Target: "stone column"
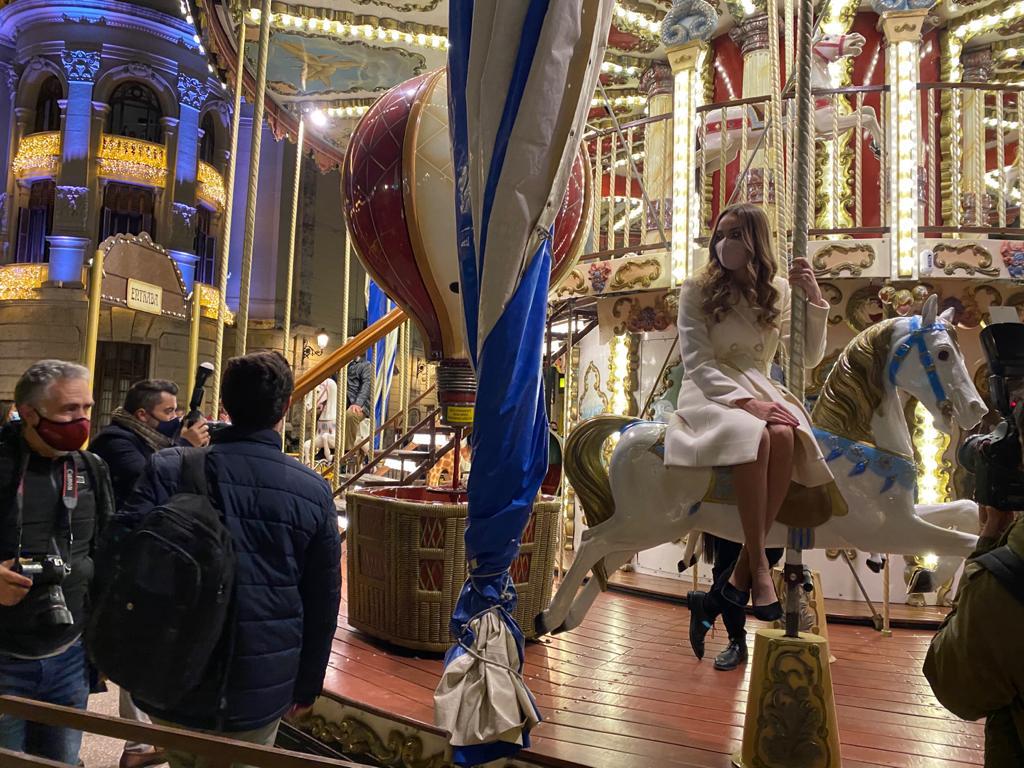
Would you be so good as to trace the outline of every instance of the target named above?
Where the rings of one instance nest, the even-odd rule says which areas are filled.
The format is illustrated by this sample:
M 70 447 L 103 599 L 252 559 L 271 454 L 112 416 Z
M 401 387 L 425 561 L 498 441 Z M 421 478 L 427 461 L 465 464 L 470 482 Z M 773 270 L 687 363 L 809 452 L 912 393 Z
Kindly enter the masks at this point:
M 768 34 L 768 14 L 759 9 L 754 14 L 743 18 L 730 33 L 730 37 L 740 46 L 743 57 L 743 75 L 741 99 L 770 95 L 772 87 L 771 76 L 771 64 Z M 740 190 L 737 199 L 764 204 L 764 178 L 766 163 L 766 141 L 750 163 L 745 189 Z M 750 135 L 750 125 L 749 110 L 743 109 L 741 113 L 746 121 L 748 133 L 747 156 L 741 159 L 740 174 L 746 165 L 747 159 L 754 153 L 757 143 Z M 764 112 L 763 120 L 767 120 L 768 104 L 767 100 L 758 108 Z
M 178 73 L 179 117 L 176 128 L 172 163 L 171 140 L 168 135 L 168 179 L 165 193 L 171 200 L 170 232 L 164 240 L 172 257 L 179 264 L 187 291 L 191 288 L 195 277 L 195 270 L 198 258 L 194 251 L 196 220 L 196 196 L 199 140 L 200 136 L 199 121 L 200 110 L 209 94 L 207 89 L 198 79 Z
M 893 279 L 916 279 L 919 273 L 918 228 L 921 206 L 918 191 L 918 161 L 920 132 L 918 91 L 921 31 L 928 8 L 909 11 L 887 11 L 881 0 L 877 0 L 874 7 L 881 17 L 887 44 L 886 76 L 890 91 L 887 121 L 888 177 L 889 182 L 890 272 Z
M 985 148 L 984 91 L 965 89 L 962 93 L 962 177 L 964 209 L 963 223 L 968 226 L 987 226 L 994 206 L 985 183 Z M 991 47 L 970 51 L 962 56 L 962 82 L 981 83 L 989 82 L 993 73 L 993 59 Z
M 6 88 L 6 97 L 1 101 L 0 118 L 10 128 L 0 134 L 0 160 L 6 170 L 3 188 L 0 192 L 0 263 L 8 263 L 15 257 L 10 245 L 12 226 L 12 217 L 17 208 L 14 193 L 15 182 L 11 165 L 17 145 L 16 123 L 14 119 L 17 88 L 19 78 L 13 64 L 3 63 L 0 67 L 0 80 Z
M 82 271 L 91 237 L 87 229 L 89 202 L 90 151 L 93 136 L 92 97 L 94 80 L 100 66 L 100 53 L 96 51 L 76 50 L 63 50 L 60 59 L 67 75 L 68 89 L 63 125 L 61 166 L 57 184 L 52 234 L 48 239 L 50 246 L 48 283 L 81 287 Z
M 646 244 L 663 242 L 663 237 L 657 223 L 660 217 L 667 234 L 671 232 L 671 142 L 671 120 L 664 120 L 646 124 L 644 139 L 645 158 L 642 177 L 650 204 L 646 209 L 642 243 Z M 666 62 L 655 61 L 640 76 L 639 87 L 640 93 L 648 98 L 648 116 L 653 117 L 659 115 L 671 115 L 673 106 L 673 76 L 671 68 Z

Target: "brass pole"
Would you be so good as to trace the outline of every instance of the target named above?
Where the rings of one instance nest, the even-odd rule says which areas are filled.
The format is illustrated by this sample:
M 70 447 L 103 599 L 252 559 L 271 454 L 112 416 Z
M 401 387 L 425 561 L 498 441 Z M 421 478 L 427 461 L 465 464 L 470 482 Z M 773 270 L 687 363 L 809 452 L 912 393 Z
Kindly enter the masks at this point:
M 194 387 L 199 353 L 199 343 L 201 328 L 201 303 L 199 295 L 199 283 L 194 283 L 193 289 L 190 300 L 190 322 L 187 369 L 188 373 L 188 382 L 186 392 L 191 393 Z
M 104 250 L 97 248 L 92 263 L 89 279 L 89 298 L 86 343 L 84 351 L 83 360 L 85 366 L 95 377 L 95 372 L 102 296 L 101 292 L 103 273 Z
M 245 24 L 243 17 L 239 24 L 238 53 L 236 63 L 236 84 L 232 122 L 231 140 L 226 182 L 226 196 L 223 214 L 223 221 L 218 279 L 219 299 L 214 357 L 214 369 L 212 385 L 212 398 L 215 418 L 219 418 L 224 332 L 227 310 L 227 302 L 226 298 L 232 225 L 233 203 L 242 94 L 242 79 L 244 66 Z
M 283 350 L 288 353 L 291 330 L 291 320 L 295 264 L 295 243 L 297 235 L 297 226 L 304 138 L 304 120 L 300 114 L 296 140 L 296 156 L 291 213 L 290 235 L 288 247 L 286 289 L 283 316 Z M 294 345 L 291 345 L 291 364 L 294 370 L 296 363 Z M 282 432 L 282 445 L 285 445 L 285 434 Z
M 256 204 L 257 200 L 262 131 L 265 106 L 266 76 L 271 16 L 271 0 L 262 0 L 260 22 L 255 94 L 250 153 L 247 202 L 240 284 L 239 306 L 236 322 L 236 355 L 243 355 L 247 347 L 247 332 L 252 264 L 254 245 Z
M 338 373 L 338 392 L 336 408 L 334 478 L 339 487 L 341 483 L 341 459 L 345 444 L 346 432 L 348 387 L 347 386 L 347 369 L 343 366 Z M 341 348 L 349 341 L 349 303 L 350 281 L 351 251 L 351 237 L 346 227 L 344 250 L 342 293 L 342 325 Z
M 409 424 L 409 411 L 412 363 L 411 356 L 411 341 L 410 337 L 411 331 L 410 322 L 406 321 L 401 328 L 401 336 L 400 357 L 401 361 L 400 400 L 400 409 L 402 413 L 402 436 L 408 432 Z

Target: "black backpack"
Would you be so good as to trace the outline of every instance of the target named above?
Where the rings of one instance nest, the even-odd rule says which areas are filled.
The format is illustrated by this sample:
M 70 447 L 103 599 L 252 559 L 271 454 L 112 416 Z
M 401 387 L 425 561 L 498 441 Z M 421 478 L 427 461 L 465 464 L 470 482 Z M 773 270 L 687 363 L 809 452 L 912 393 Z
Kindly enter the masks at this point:
M 111 680 L 132 694 L 137 701 L 167 711 L 201 688 L 209 691 L 209 705 L 217 707 L 226 677 L 224 630 L 230 621 L 236 562 L 231 536 L 209 496 L 205 471 L 206 449 L 183 450 L 181 484 L 173 497 L 147 514 L 136 529 L 120 542 L 112 553 L 113 568 L 89 620 L 85 639 L 93 662 Z

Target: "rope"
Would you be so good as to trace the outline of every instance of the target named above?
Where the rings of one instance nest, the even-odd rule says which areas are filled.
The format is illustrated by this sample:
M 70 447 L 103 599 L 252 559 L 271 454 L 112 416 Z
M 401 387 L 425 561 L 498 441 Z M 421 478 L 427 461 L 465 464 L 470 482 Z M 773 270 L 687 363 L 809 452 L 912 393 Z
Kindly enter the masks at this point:
M 236 320 L 236 355 L 244 355 L 247 347 L 247 332 L 252 264 L 254 245 L 256 204 L 257 200 L 262 131 L 265 106 L 266 76 L 271 17 L 271 0 L 262 0 L 260 24 L 255 96 L 250 149 L 250 162 L 248 182 L 248 190 L 240 285 L 239 308 Z
M 997 208 L 998 212 L 998 227 L 1006 228 L 1006 207 L 1005 203 L 1006 193 L 1005 145 L 1003 117 L 1003 92 L 995 92 L 996 122 L 996 159 L 998 170 Z
M 293 189 L 289 243 L 288 248 L 285 299 L 283 315 L 283 341 L 285 355 L 291 348 L 291 365 L 294 370 L 296 365 L 295 354 L 295 345 L 291 343 L 291 319 L 294 283 L 295 259 L 295 243 L 297 236 L 297 221 L 299 201 L 304 138 L 304 121 L 300 115 L 296 141 L 296 159 Z M 282 442 L 286 438 L 282 432 Z
M 224 332 L 227 310 L 227 302 L 226 298 L 231 237 L 234 191 L 243 83 L 245 36 L 245 24 L 243 18 L 239 24 L 238 54 L 236 62 L 236 83 L 230 145 L 230 157 L 227 170 L 226 195 L 223 216 L 222 237 L 218 277 L 220 300 L 216 327 L 212 397 L 215 417 L 219 416 L 221 380 L 223 354 Z
M 950 165 L 951 175 L 951 208 L 953 226 L 959 226 L 961 222 L 961 182 L 960 175 L 961 153 L 960 146 L 961 136 L 960 113 L 960 90 L 956 88 L 951 88 L 951 126 L 950 143 L 951 161 Z M 882 185 L 884 190 L 886 185 Z
M 784 134 L 782 100 L 779 85 L 781 81 L 781 68 L 779 44 L 778 0 L 768 0 L 768 32 L 772 82 L 770 106 L 771 110 L 773 163 L 771 171 L 775 184 L 775 212 L 777 251 L 778 256 L 786 252 L 787 230 L 787 199 L 783 192 L 786 188 L 786 168 L 784 144 L 785 140 Z M 766 178 L 764 202 L 768 203 L 768 186 Z M 763 172 L 767 175 L 767 167 Z
M 338 394 L 336 407 L 334 478 L 339 488 L 341 484 L 341 458 L 346 438 L 347 426 L 346 414 L 347 410 L 348 379 L 346 368 L 341 368 L 338 374 Z M 351 235 L 346 226 L 343 263 L 342 300 L 342 347 L 349 341 L 349 307 L 351 252 Z
M 858 92 L 855 99 L 856 117 L 855 156 L 854 201 L 854 227 L 862 226 L 863 215 L 862 175 L 863 161 L 863 94 Z

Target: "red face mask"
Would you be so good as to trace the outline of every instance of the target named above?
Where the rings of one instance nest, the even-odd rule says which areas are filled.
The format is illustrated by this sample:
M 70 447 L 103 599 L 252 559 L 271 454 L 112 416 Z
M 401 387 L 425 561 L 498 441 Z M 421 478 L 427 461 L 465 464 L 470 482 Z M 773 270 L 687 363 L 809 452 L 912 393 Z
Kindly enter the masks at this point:
M 40 438 L 48 445 L 56 451 L 68 452 L 78 450 L 82 448 L 89 436 L 90 430 L 90 420 L 84 417 L 68 422 L 58 422 L 47 419 L 40 414 L 40 420 L 35 429 Z

